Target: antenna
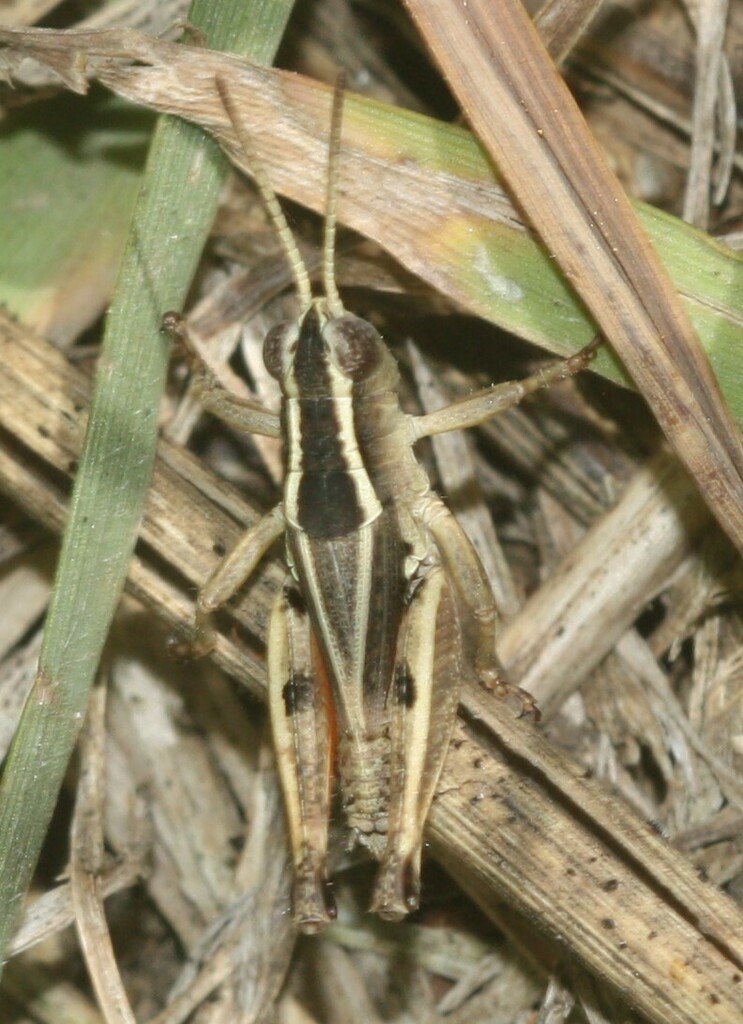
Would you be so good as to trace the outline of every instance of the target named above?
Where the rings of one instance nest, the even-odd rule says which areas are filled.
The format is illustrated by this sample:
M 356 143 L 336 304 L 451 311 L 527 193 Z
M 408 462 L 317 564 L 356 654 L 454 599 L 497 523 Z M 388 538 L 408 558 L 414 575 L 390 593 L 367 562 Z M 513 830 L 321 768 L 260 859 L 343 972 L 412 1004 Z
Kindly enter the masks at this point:
M 307 307 L 313 302 L 309 276 L 307 270 L 276 194 L 270 183 L 265 167 L 258 155 L 249 133 L 242 122 L 235 102 L 224 77 L 216 76 L 215 83 L 221 99 L 246 158 L 248 166 L 275 227 L 293 274 L 299 297 L 303 307 Z M 336 298 L 338 292 L 332 284 Z
M 323 256 L 323 275 L 328 308 L 332 316 L 341 316 L 345 311 L 338 292 L 334 269 L 334 256 L 336 233 L 336 212 L 337 186 L 344 96 L 346 84 L 345 72 L 340 71 L 336 79 L 333 93 L 328 158 L 325 213 L 325 222 Z

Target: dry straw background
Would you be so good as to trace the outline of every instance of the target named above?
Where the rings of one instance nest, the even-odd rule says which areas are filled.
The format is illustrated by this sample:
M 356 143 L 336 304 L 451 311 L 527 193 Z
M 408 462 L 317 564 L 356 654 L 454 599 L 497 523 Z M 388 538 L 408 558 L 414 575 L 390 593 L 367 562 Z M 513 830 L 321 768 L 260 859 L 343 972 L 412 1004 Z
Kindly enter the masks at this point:
M 743 11 L 720 0 L 557 0 L 527 14 L 516 0 L 275 0 L 84 4 L 24 0 L 3 5 L 0 57 L 8 78 L 0 140 L 0 344 L 0 486 L 5 494 L 0 531 L 0 743 L 7 758 L 0 793 L 0 940 L 9 958 L 0 983 L 2 1023 L 337 1021 L 738 1023 L 743 1013 L 741 629 L 742 465 L 740 434 L 741 157 L 734 147 Z M 290 275 L 251 184 L 234 175 L 205 128 L 239 164 L 241 156 L 212 84 L 216 73 L 228 78 L 313 271 L 323 211 L 329 89 L 339 65 L 349 74 L 340 175 L 338 279 L 348 307 L 378 323 L 404 369 L 403 405 L 426 411 L 488 382 L 526 375 L 550 356 L 578 350 L 600 329 L 607 342 L 593 372 L 538 397 L 465 438 L 444 436 L 419 454 L 478 547 L 503 612 L 499 649 L 512 679 L 536 695 L 544 716 L 536 727 L 465 680 L 459 721 L 429 825 L 423 908 L 411 921 L 385 927 L 365 913 L 370 867 L 336 843 L 340 920 L 322 938 L 296 940 L 287 911 L 290 880 L 283 817 L 264 712 L 263 634 L 280 573 L 280 551 L 225 614 L 214 661 L 184 668 L 167 659 L 165 637 L 190 623 L 194 591 L 243 528 L 275 502 L 282 464 L 276 444 L 235 435 L 199 413 L 180 358 L 157 331 L 164 311 L 183 307 L 207 358 L 227 385 L 275 402 L 259 353 L 266 327 L 295 311 Z

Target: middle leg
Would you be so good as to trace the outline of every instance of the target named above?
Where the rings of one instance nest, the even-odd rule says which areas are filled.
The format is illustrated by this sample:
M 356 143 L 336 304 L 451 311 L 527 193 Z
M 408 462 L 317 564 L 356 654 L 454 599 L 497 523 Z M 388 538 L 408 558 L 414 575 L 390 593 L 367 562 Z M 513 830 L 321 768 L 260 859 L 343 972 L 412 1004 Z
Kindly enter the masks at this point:
M 214 623 L 214 613 L 233 596 L 249 577 L 272 545 L 285 530 L 285 520 L 282 505 L 277 505 L 251 528 L 246 531 L 234 547 L 219 563 L 199 592 L 197 598 L 193 633 L 191 639 L 186 641 L 176 637 L 171 640 L 169 646 L 176 657 L 188 659 L 202 657 L 214 649 L 218 635 Z
M 446 407 L 424 415 L 412 417 L 412 430 L 416 439 L 432 435 L 475 426 L 484 422 L 518 404 L 527 396 L 578 373 L 587 367 L 595 356 L 602 339 L 599 337 L 569 358 L 547 365 L 531 376 L 521 380 L 503 382 L 456 401 Z

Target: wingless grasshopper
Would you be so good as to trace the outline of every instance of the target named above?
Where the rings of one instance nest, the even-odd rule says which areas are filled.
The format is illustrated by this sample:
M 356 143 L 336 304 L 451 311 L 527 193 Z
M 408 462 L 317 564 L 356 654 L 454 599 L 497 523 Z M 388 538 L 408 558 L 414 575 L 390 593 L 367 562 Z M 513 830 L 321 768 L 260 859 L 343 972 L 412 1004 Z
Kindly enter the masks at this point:
M 453 727 L 463 658 L 483 685 L 495 691 L 508 690 L 495 651 L 496 606 L 486 575 L 473 546 L 430 484 L 412 449 L 420 438 L 482 423 L 537 390 L 583 369 L 594 355 L 595 345 L 522 381 L 501 383 L 427 415 L 410 416 L 399 408 L 397 363 L 372 324 L 345 311 L 336 287 L 333 268 L 335 180 L 343 93 L 337 86 L 333 104 L 325 230 L 324 297 L 313 298 L 306 268 L 224 80 L 215 83 L 291 263 L 301 306 L 299 318 L 273 326 L 264 340 L 264 361 L 284 395 L 280 415 L 225 391 L 195 350 L 179 314 L 166 314 L 163 326 L 185 346 L 205 408 L 236 428 L 283 439 L 285 472 L 282 501 L 247 532 L 213 572 L 198 596 L 190 656 L 204 655 L 216 644 L 213 613 L 243 585 L 274 542 L 284 534 L 288 572 L 272 611 L 268 637 L 268 687 L 271 722 L 287 814 L 294 868 L 293 913 L 297 926 L 307 933 L 320 930 L 336 915 L 325 871 L 334 762 L 349 833 L 380 862 L 370 907 L 386 919 L 398 920 L 418 906 L 422 834 Z M 532 699 L 522 694 L 527 711 Z

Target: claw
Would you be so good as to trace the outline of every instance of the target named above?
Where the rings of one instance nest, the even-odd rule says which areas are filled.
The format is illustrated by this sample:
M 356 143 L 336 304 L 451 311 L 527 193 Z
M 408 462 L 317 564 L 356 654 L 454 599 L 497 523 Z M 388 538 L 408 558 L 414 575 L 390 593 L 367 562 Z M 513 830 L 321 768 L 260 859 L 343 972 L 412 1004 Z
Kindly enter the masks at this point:
M 501 674 L 495 674 L 491 672 L 483 672 L 479 677 L 483 687 L 500 699 L 505 700 L 517 705 L 517 717 L 533 716 L 535 723 L 541 719 L 541 714 L 535 698 L 526 690 L 505 680 Z
M 180 346 L 183 351 L 188 367 L 192 373 L 212 373 L 204 364 L 203 359 L 194 342 L 188 330 L 185 319 L 180 313 L 173 311 L 164 313 L 161 323 L 161 330 L 169 335 L 173 343 Z
M 168 335 L 175 341 L 182 341 L 186 331 L 183 317 L 180 313 L 173 311 L 168 311 L 163 316 L 161 322 L 161 330 Z
M 397 922 L 418 909 L 420 900 L 420 885 L 419 858 L 417 854 L 410 854 L 404 857 L 397 857 L 383 860 L 375 883 L 370 906 L 371 912 L 376 913 L 386 921 Z
M 180 662 L 187 662 L 199 659 L 210 653 L 214 647 L 213 643 L 202 643 L 188 640 L 181 636 L 174 634 L 167 639 L 167 649 L 169 654 L 175 659 Z
M 292 895 L 292 906 L 294 922 L 299 930 L 305 934 L 317 934 L 324 930 L 338 915 L 332 889 L 323 872 L 315 866 L 306 863 L 296 867 Z

